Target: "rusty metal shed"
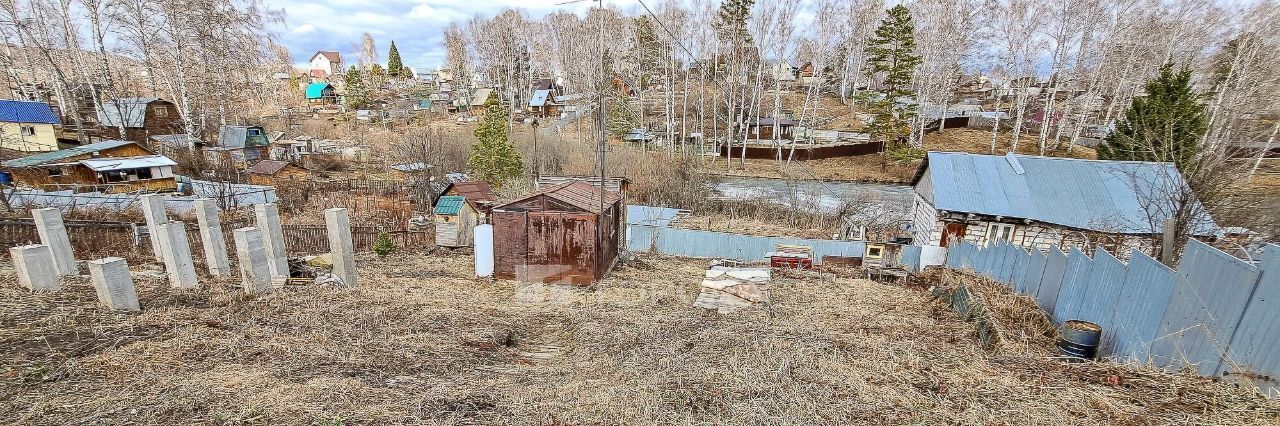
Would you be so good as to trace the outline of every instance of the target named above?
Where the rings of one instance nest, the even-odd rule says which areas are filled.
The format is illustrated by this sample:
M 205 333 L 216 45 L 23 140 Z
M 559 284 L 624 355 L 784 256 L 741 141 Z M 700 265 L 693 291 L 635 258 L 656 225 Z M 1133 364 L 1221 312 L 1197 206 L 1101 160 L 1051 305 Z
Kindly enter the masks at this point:
M 619 251 L 621 198 L 616 192 L 604 191 L 604 211 L 601 215 L 601 192 L 598 187 L 584 182 L 568 182 L 540 190 L 522 198 L 493 207 L 490 218 L 494 228 L 495 277 L 520 281 L 588 285 L 602 278 L 613 265 Z M 600 231 L 597 240 L 597 225 Z

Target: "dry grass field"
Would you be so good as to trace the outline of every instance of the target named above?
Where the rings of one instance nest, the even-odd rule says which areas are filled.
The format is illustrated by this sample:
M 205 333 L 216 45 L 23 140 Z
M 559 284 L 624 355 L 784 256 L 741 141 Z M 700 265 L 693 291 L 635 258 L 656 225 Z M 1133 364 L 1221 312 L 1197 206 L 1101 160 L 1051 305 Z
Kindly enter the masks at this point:
M 1101 363 L 1067 364 L 1050 358 L 1046 338 L 1032 323 L 1009 326 L 1004 339 L 1022 343 L 991 352 L 977 345 L 973 326 L 922 291 L 844 277 L 845 272 L 779 275 L 771 284 L 771 305 L 723 315 L 690 307 L 707 261 L 644 256 L 623 267 L 593 290 L 486 282 L 469 277 L 470 255 L 442 254 L 361 259 L 361 285 L 354 289 L 294 285 L 270 295 L 249 298 L 225 283 L 211 282 L 198 292 L 176 292 L 156 278 L 137 278 L 144 311 L 133 315 L 107 313 L 97 307 L 88 282 L 76 282 L 58 293 L 33 295 L 15 285 L 12 270 L 0 271 L 0 416 L 5 424 L 217 424 L 222 425 L 497 424 L 1276 424 L 1280 406 L 1242 390 L 1203 379 Z

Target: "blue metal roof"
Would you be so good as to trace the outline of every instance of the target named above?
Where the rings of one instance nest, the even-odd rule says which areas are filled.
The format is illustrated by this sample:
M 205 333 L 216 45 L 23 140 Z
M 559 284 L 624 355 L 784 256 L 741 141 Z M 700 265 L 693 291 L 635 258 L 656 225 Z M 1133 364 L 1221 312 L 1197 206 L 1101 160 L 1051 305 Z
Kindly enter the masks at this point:
M 550 94 L 550 90 L 535 90 L 529 102 L 529 107 L 541 107 L 545 105 L 548 98 Z
M 435 210 L 435 214 L 442 215 L 456 215 L 460 212 L 463 205 L 466 204 L 466 198 L 462 196 L 443 196 L 438 199 Z
M 324 97 L 324 92 L 326 88 L 330 88 L 332 86 L 328 83 L 319 82 L 315 83 L 311 83 L 307 86 L 306 91 L 306 99 L 319 99 Z
M 60 124 L 60 120 L 54 113 L 48 104 L 41 102 L 13 100 L 0 100 L 0 122 L 39 124 L 48 124 L 55 125 Z
M 56 151 L 45 152 L 25 157 L 5 161 L 2 166 L 8 168 L 16 168 L 29 167 L 49 163 L 76 156 L 93 153 L 93 152 L 122 146 L 135 143 L 129 141 L 109 140 Z
M 1140 234 L 1159 233 L 1164 218 L 1171 216 L 1175 206 L 1166 194 L 1185 189 L 1187 184 L 1172 163 L 1088 160 L 1008 154 L 1000 156 L 945 152 L 930 152 L 916 180 L 928 172 L 933 205 L 937 210 L 1024 219 L 1095 231 Z M 1206 212 L 1192 227 L 1196 236 L 1213 234 L 1216 226 Z

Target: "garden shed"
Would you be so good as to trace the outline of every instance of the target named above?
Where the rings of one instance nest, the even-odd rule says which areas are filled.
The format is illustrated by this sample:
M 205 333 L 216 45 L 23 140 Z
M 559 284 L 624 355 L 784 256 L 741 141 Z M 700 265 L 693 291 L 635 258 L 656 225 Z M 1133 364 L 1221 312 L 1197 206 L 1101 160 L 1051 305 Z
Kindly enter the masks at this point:
M 519 199 L 494 207 L 490 214 L 494 229 L 495 278 L 535 282 L 589 285 L 604 277 L 617 258 L 620 242 L 621 198 L 616 192 L 602 191 L 596 186 L 580 181 L 572 181 L 546 188 Z
M 436 244 L 440 246 L 453 247 L 460 247 L 471 246 L 473 229 L 480 222 L 480 212 L 473 202 L 462 196 L 441 196 L 437 202 L 434 212 L 434 221 L 436 236 Z

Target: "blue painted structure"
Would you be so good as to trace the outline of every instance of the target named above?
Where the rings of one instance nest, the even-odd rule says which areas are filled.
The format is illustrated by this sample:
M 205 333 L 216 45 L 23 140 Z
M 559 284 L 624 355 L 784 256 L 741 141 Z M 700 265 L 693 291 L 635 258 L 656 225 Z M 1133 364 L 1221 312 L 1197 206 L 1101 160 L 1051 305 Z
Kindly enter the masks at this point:
M 1176 271 L 1135 250 L 1127 263 L 1098 248 L 1091 257 L 1075 249 L 1066 255 L 1055 248 L 1046 253 L 1036 250 L 1030 252 L 1003 243 L 981 248 L 965 241 L 949 247 L 946 268 L 968 269 L 1009 285 L 1012 290 L 1031 296 L 1059 324 L 1071 319 L 1094 322 L 1103 327 L 1100 354 L 1120 361 L 1146 363 L 1174 369 L 1191 367 L 1204 376 L 1232 377 L 1270 392 L 1280 392 L 1280 245 L 1268 245 L 1257 264 L 1246 262 L 1193 239 L 1187 243 Z

